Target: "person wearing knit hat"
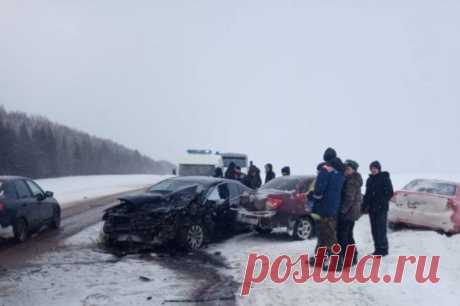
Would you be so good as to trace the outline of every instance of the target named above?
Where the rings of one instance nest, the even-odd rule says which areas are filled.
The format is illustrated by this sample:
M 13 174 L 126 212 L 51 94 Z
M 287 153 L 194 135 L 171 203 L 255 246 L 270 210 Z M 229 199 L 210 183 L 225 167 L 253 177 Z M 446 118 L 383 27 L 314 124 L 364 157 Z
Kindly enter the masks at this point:
M 348 159 L 348 160 L 344 161 L 346 162 L 344 163 L 346 167 L 351 167 L 354 171 L 358 171 L 359 165 L 356 161 Z
M 369 165 L 371 173 L 366 183 L 366 190 L 362 206 L 362 211 L 369 214 L 372 236 L 373 237 L 375 250 L 373 255 L 380 256 L 384 256 L 388 255 L 389 246 L 387 236 L 387 216 L 389 208 L 389 202 L 393 195 L 393 186 L 388 172 L 382 170 L 381 162 L 375 161 Z
M 361 189 L 363 185 L 363 180 L 361 174 L 357 171 L 359 167 L 358 163 L 352 160 L 345 160 L 345 182 L 342 191 L 342 199 L 337 222 L 337 234 L 338 242 L 341 247 L 341 257 L 339 263 L 343 269 L 357 263 L 358 253 L 357 255 L 356 244 L 354 238 L 353 231 L 355 223 L 361 216 L 361 210 L 362 196 Z M 352 260 L 344 258 L 347 248 L 353 248 L 354 254 Z

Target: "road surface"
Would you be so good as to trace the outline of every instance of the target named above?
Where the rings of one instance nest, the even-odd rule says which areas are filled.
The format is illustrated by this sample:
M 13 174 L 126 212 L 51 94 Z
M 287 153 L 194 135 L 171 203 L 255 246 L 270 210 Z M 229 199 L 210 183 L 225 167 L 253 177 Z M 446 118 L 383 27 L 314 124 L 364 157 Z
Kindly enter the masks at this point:
M 30 238 L 27 242 L 21 244 L 15 243 L 12 239 L 0 241 L 0 306 L 13 305 L 74 305 L 151 305 L 168 304 L 235 305 L 234 293 L 237 287 L 232 277 L 221 275 L 218 271 L 226 266 L 224 258 L 203 252 L 177 255 L 165 253 L 137 255 L 132 255 L 120 258 L 107 253 L 101 249 L 98 243 L 98 238 L 102 225 L 101 220 L 104 209 L 117 204 L 116 199 L 123 194 L 117 194 L 86 201 L 63 209 L 62 221 L 60 230 L 44 230 Z

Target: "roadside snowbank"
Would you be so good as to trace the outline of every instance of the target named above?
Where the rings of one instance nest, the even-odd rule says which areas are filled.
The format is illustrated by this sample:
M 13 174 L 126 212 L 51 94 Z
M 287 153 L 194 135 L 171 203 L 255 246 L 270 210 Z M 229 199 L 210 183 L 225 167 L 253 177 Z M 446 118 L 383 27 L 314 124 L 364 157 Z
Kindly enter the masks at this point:
M 159 181 L 170 176 L 156 175 L 94 175 L 90 176 L 78 176 L 55 178 L 36 180 L 44 190 L 49 190 L 54 192 L 55 197 L 60 203 L 64 207 L 68 206 L 75 202 L 89 199 L 143 188 L 154 184 Z

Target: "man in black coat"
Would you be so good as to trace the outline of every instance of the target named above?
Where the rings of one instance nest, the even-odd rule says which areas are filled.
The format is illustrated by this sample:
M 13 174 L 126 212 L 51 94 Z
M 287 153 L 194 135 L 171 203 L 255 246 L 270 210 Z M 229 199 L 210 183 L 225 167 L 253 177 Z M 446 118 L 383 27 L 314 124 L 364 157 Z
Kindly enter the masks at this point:
M 389 202 L 393 195 L 393 188 L 389 172 L 382 172 L 381 164 L 377 161 L 375 161 L 370 164 L 370 169 L 371 173 L 366 184 L 366 191 L 363 202 L 362 208 L 364 213 L 369 213 L 371 228 L 375 249 L 373 255 L 380 256 L 384 256 L 388 255 L 389 245 L 388 247 L 387 232 L 387 217 L 389 206 Z

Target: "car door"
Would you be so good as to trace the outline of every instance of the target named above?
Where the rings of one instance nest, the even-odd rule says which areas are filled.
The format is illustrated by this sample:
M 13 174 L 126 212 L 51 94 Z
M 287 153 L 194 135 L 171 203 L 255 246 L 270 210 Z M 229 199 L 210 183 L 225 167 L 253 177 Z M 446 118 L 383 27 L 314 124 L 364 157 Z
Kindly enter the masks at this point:
M 232 183 L 228 183 L 228 185 L 230 196 L 229 200 L 230 208 L 234 208 L 235 209 L 239 208 L 240 198 L 242 191 L 242 187 L 241 189 L 239 185 L 240 184 L 231 182 Z
M 40 215 L 39 222 L 43 223 L 52 218 L 54 213 L 53 208 L 54 208 L 53 203 L 51 198 L 46 198 L 44 192 L 40 186 L 31 180 L 25 180 L 31 192 L 33 197 L 38 205 L 40 213 Z
M 17 217 L 24 217 L 26 220 L 30 229 L 36 228 L 39 224 L 40 216 L 40 211 L 38 203 L 36 199 L 32 195 L 25 181 L 21 179 L 22 180 L 15 180 L 14 184 L 17 194 L 17 203 L 16 201 L 17 209 Z
M 207 199 L 208 205 L 212 205 L 215 212 L 214 217 L 214 221 L 217 227 L 221 229 L 227 226 L 231 223 L 230 202 L 230 193 L 229 188 L 227 183 L 222 183 L 212 188 L 212 189 L 208 195 Z

